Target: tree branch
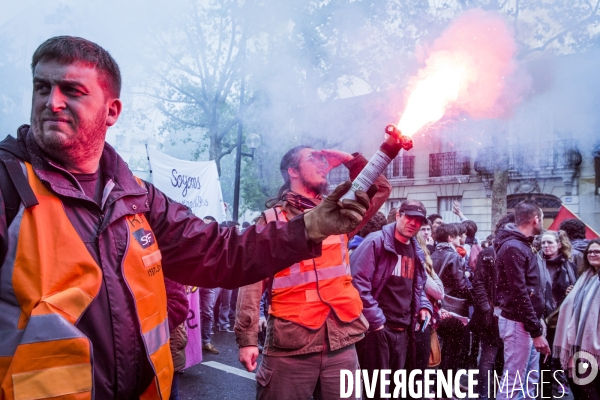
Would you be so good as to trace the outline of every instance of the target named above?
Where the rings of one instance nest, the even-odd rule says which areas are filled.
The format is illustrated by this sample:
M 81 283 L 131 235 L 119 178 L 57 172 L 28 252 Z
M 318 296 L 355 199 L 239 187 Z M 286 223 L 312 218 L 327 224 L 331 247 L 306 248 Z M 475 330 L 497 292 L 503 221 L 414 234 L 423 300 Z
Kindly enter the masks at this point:
M 221 152 L 219 156 L 218 157 L 219 162 L 225 155 L 227 155 L 231 154 L 233 150 L 237 147 L 237 144 L 233 144 L 226 150 Z
M 226 124 L 226 125 L 217 135 L 217 139 L 220 141 L 224 138 L 231 129 L 240 122 L 240 120 L 237 116 L 236 118 L 234 118 Z
M 198 123 L 190 121 L 187 121 L 182 119 L 170 112 L 166 110 L 163 106 L 159 104 L 158 107 L 160 111 L 168 117 L 182 124 L 192 126 L 203 128 L 207 128 L 207 124 L 203 123 Z

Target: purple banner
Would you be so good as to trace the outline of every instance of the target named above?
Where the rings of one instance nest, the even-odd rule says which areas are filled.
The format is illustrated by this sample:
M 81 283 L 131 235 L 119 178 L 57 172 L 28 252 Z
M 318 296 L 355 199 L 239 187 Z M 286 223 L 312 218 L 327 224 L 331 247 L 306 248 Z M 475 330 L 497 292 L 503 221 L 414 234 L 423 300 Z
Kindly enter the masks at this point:
M 202 346 L 200 328 L 200 302 L 199 291 L 197 287 L 191 287 L 188 296 L 189 305 L 188 318 L 186 322 L 187 326 L 188 342 L 186 349 L 186 368 L 190 367 L 199 363 L 202 361 Z

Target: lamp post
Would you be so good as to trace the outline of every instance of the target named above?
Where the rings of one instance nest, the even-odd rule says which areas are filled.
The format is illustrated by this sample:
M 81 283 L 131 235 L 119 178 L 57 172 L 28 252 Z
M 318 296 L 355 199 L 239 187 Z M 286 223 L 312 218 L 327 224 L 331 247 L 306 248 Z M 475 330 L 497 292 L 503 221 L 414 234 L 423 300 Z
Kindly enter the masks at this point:
M 236 164 L 234 186 L 233 221 L 237 222 L 239 215 L 239 205 L 240 183 L 241 157 L 246 156 L 253 159 L 255 149 L 259 147 L 261 143 L 261 139 L 259 135 L 255 133 L 249 134 L 246 138 L 245 143 L 248 148 L 251 149 L 251 153 L 246 153 L 242 152 L 242 124 L 241 121 L 238 125 L 238 133 L 236 155 Z

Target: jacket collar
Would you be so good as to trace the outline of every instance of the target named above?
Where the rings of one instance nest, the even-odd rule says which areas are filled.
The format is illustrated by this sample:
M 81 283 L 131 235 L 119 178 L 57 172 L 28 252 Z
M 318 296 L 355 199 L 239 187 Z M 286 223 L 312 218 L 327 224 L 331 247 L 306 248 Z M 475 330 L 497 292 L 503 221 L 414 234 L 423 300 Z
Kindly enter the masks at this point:
M 72 174 L 67 171 L 54 161 L 38 146 L 28 125 L 24 125 L 19 128 L 17 141 L 24 151 L 29 155 L 29 159 L 38 177 L 48 185 L 56 193 L 64 196 L 87 200 L 86 196 L 79 190 L 79 184 Z M 109 144 L 105 143 L 100 163 L 105 182 L 113 182 L 114 186 L 108 195 L 105 202 L 107 206 L 118 199 L 130 195 L 145 195 L 148 191 L 139 185 L 124 161 Z
M 396 226 L 396 222 L 383 226 L 382 231 L 384 248 L 388 251 L 396 254 L 394 242 L 394 238 Z M 416 258 L 420 260 L 423 266 L 424 264 L 425 255 L 424 252 L 419 245 L 415 236 L 409 240 L 414 249 Z

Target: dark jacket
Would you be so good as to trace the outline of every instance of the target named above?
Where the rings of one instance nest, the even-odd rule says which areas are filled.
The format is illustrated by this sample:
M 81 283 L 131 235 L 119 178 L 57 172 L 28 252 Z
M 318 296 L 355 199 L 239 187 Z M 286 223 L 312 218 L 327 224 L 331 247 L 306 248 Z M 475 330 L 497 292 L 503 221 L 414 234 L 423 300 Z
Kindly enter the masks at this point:
M 472 332 L 477 333 L 483 342 L 499 347 L 502 343 L 498 330 L 497 317 L 494 317 L 494 308 L 496 305 L 496 284 L 497 280 L 495 264 L 496 255 L 493 246 L 482 249 L 477 257 L 476 266 L 473 281 L 473 286 L 471 291 L 474 309 L 472 316 L 469 321 L 469 328 Z
M 584 261 L 584 257 L 583 255 L 588 244 L 590 240 L 582 239 L 575 239 L 571 241 L 573 251 L 572 252 L 572 257 L 576 267 L 577 275 L 583 266 Z
M 543 255 L 539 254 L 538 261 L 541 271 L 548 272 L 547 280 L 545 280 L 546 287 L 545 290 L 545 307 L 544 316 L 548 316 L 557 308 L 561 305 L 566 296 L 566 291 L 568 287 L 575 284 L 576 279 L 576 267 L 574 262 L 566 258 L 564 255 L 560 254 L 554 259 L 546 259 Z
M 455 249 L 448 242 L 441 242 L 436 245 L 436 250 L 431 256 L 434 270 L 443 282 L 445 294 L 451 296 L 464 299 L 469 299 L 469 289 L 471 285 L 465 274 L 465 263 Z M 443 264 L 446 259 L 446 265 L 442 273 L 440 274 Z
M 498 276 L 498 302 L 504 318 L 523 323 L 525 330 L 534 338 L 539 337 L 544 333 L 540 320 L 544 311 L 544 291 L 537 257 L 531 246 L 534 237 L 525 237 L 514 224 L 508 224 L 505 229 L 500 229 L 496 237 L 497 249 L 496 265 Z
M 352 282 L 358 291 L 363 303 L 363 313 L 369 323 L 369 332 L 385 324 L 386 319 L 378 304 L 377 300 L 388 279 L 392 274 L 398 260 L 398 256 L 395 250 L 394 241 L 394 235 L 396 223 L 394 222 L 383 227 L 382 231 L 375 232 L 369 235 L 351 255 L 350 262 L 353 279 Z M 412 238 L 411 242 L 415 255 L 415 270 L 412 291 L 411 311 L 412 319 L 411 324 L 414 325 L 417 321 L 419 310 L 425 308 L 433 314 L 432 306 L 424 291 L 427 275 L 424 266 L 424 253 L 418 244 L 416 238 Z
M 322 246 L 306 239 L 304 218 L 298 218 L 286 223 L 273 223 L 261 228 L 252 226 L 241 235 L 234 229 L 221 231 L 216 223 L 206 224 L 184 206 L 171 200 L 149 183 L 140 186 L 123 160 L 110 145 L 105 144 L 100 163 L 105 182 L 112 180 L 115 184 L 109 193 L 102 209 L 82 192 L 79 184 L 73 176 L 48 158 L 34 140 L 28 126 L 24 125 L 18 131 L 18 141 L 10 136 L 0 143 L 0 149 L 32 164 L 34 171 L 40 180 L 62 201 L 66 213 L 79 235 L 102 270 L 103 280 L 98 294 L 75 326 L 91 340 L 94 357 L 94 390 L 96 399 L 127 398 L 138 397 L 152 381 L 154 373 L 147 359 L 138 326 L 133 297 L 124 282 L 120 265 L 127 248 L 128 238 L 126 216 L 143 212 L 153 230 L 162 255 L 162 268 L 164 276 L 177 282 L 194 286 L 234 288 L 261 280 L 301 260 L 320 256 Z M 5 261 L 8 233 L 3 196 L 0 192 L 0 265 Z M 5 170 L 0 167 L 0 180 L 8 179 Z

